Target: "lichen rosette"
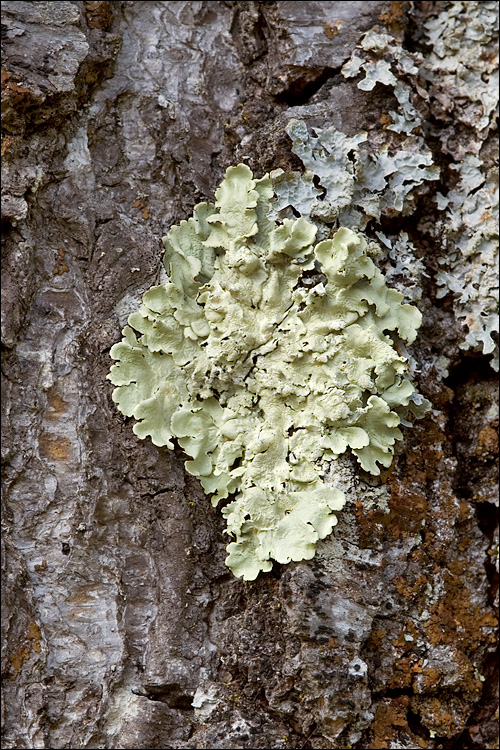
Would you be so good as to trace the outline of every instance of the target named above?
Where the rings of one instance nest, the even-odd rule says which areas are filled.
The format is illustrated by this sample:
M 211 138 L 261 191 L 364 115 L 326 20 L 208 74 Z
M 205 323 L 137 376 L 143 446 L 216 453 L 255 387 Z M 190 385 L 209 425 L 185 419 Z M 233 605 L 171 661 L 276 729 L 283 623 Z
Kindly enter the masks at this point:
M 350 449 L 364 470 L 376 475 L 391 464 L 395 442 L 403 437 L 399 425 L 409 410 L 418 411 L 415 388 L 407 377 L 407 361 L 394 347 L 393 337 L 412 343 L 422 319 L 416 307 L 404 303 L 402 294 L 386 286 L 383 275 L 366 252 L 366 240 L 350 229 L 341 228 L 329 239 L 316 243 L 317 227 L 304 218 L 272 221 L 273 182 L 268 175 L 256 180 L 244 163 L 229 168 L 212 204 L 202 203 L 195 207 L 192 218 L 173 227 L 164 239 L 168 283 L 149 289 L 139 310 L 130 315 L 121 341 L 111 348 L 114 364 L 108 377 L 115 386 L 113 399 L 124 415 L 135 418 L 134 432 L 160 446 L 174 447 L 174 437 L 189 457 L 185 468 L 198 478 L 215 505 L 224 500 L 222 512 L 234 541 L 229 542 L 227 564 L 235 575 L 250 580 L 271 568 L 273 559 L 281 563 L 313 558 L 317 541 L 329 535 L 346 500 L 341 490 L 325 482 L 325 464 Z

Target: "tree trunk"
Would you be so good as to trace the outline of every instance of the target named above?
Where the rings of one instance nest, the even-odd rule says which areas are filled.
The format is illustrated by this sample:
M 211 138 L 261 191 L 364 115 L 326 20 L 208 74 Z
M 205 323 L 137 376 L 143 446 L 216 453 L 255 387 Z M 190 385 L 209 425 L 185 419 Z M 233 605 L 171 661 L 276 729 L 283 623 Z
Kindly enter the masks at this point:
M 495 624 L 497 530 L 494 512 L 498 414 L 495 373 L 488 362 L 496 334 L 483 333 L 495 284 L 485 249 L 466 250 L 491 216 L 488 176 L 496 151 L 490 128 L 495 57 L 489 24 L 499 5 L 491 2 L 234 2 L 154 0 L 150 2 L 4 2 L 2 262 L 3 420 L 3 727 L 5 748 L 496 748 Z M 201 200 L 211 200 L 227 166 L 243 161 L 259 176 L 272 169 L 302 169 L 284 129 L 292 117 L 351 135 L 365 131 L 375 148 L 428 150 L 441 170 L 439 182 L 422 182 L 409 209 L 367 226 L 388 236 L 409 236 L 417 253 L 405 272 L 393 267 L 395 283 L 411 288 L 425 320 L 412 352 L 419 388 L 433 408 L 406 433 L 391 468 L 379 480 L 360 471 L 346 458 L 352 480 L 348 502 L 332 535 L 319 543 L 314 560 L 278 565 L 252 582 L 241 582 L 225 567 L 224 523 L 195 478 L 184 472 L 183 455 L 138 439 L 111 400 L 109 350 L 144 291 L 159 279 L 162 236 Z M 420 121 L 394 130 L 395 88 L 379 80 L 371 89 L 341 69 L 356 51 L 365 60 L 412 60 L 401 80 Z M 463 217 L 460 188 L 467 182 L 468 198 L 487 196 Z M 375 34 L 389 34 L 395 46 L 386 52 Z M 359 46 L 370 29 L 372 43 Z

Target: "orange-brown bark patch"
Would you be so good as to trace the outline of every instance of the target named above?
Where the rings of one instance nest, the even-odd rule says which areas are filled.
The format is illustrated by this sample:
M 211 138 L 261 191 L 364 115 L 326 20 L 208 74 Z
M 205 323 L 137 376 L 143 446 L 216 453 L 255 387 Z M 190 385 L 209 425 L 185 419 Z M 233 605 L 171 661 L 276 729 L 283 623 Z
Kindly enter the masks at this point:
M 71 441 L 65 437 L 59 437 L 53 436 L 47 433 L 42 433 L 39 440 L 40 449 L 43 457 L 56 461 L 69 461 L 72 457 Z

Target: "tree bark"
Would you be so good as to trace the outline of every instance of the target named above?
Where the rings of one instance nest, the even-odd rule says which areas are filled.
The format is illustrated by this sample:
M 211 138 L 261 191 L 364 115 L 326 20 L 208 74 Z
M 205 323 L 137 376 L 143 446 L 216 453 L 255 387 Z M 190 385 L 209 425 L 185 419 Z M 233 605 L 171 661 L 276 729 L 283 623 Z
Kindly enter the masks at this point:
M 160 238 L 201 200 L 211 200 L 226 167 L 244 160 L 259 176 L 272 169 L 301 168 L 284 128 L 292 117 L 302 117 L 313 127 L 334 126 L 350 135 L 366 130 L 373 142 L 399 147 L 407 137 L 384 128 L 385 112 L 394 107 L 393 94 L 381 85 L 366 92 L 340 73 L 365 32 L 376 27 L 422 58 L 421 71 L 431 69 L 430 48 L 420 32 L 425 22 L 493 3 L 401 2 L 233 2 L 156 0 L 149 2 L 4 2 L 2 253 L 3 437 L 3 727 L 5 748 L 496 748 L 495 644 L 498 532 L 494 514 L 498 413 L 495 376 L 486 354 L 461 348 L 466 331 L 454 294 L 437 295 L 439 242 L 436 194 L 453 190 L 462 149 L 486 163 L 496 155 L 491 133 L 476 109 L 435 78 L 415 76 L 411 84 L 428 107 L 420 136 L 441 168 L 440 184 L 422 189 L 414 214 L 385 219 L 384 232 L 409 232 L 426 270 L 419 278 L 424 326 L 412 354 L 419 365 L 419 387 L 434 408 L 409 430 L 391 468 L 380 481 L 352 468 L 352 493 L 333 534 L 320 544 L 314 560 L 280 566 L 245 584 L 226 569 L 223 521 L 195 479 L 184 471 L 183 456 L 138 440 L 111 400 L 109 350 L 144 291 L 157 281 L 162 254 Z

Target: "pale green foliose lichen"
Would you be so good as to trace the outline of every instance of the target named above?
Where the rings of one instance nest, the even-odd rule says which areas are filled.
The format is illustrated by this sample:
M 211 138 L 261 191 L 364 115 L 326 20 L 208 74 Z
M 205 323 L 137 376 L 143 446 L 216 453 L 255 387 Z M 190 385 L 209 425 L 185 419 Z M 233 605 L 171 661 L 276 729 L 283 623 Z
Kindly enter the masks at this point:
M 396 338 L 412 343 L 422 320 L 416 307 L 403 303 L 403 294 L 387 287 L 383 275 L 366 252 L 366 239 L 345 226 L 332 236 L 317 243 L 317 227 L 303 218 L 271 221 L 274 192 L 270 176 L 255 179 L 247 165 L 230 166 L 212 204 L 202 203 L 194 208 L 193 217 L 172 228 L 164 240 L 168 283 L 151 288 L 144 296 L 142 308 L 129 316 L 123 340 L 112 347 L 111 355 L 115 362 L 108 377 L 116 387 L 112 396 L 122 413 L 137 420 L 133 431 L 141 438 L 150 437 L 155 445 L 174 448 L 174 437 L 188 455 L 187 470 L 198 478 L 215 505 L 228 498 L 222 510 L 231 540 L 226 562 L 235 575 L 253 581 L 260 571 L 270 571 L 273 559 L 281 563 L 313 558 L 317 541 L 329 535 L 346 500 L 343 492 L 325 481 L 325 467 L 350 448 L 363 469 L 375 475 L 392 463 L 395 441 L 402 438 L 399 426 L 410 410 L 417 414 L 422 400 L 407 376 L 407 361 L 393 346 Z

